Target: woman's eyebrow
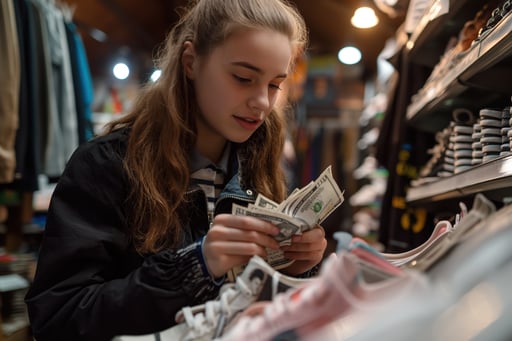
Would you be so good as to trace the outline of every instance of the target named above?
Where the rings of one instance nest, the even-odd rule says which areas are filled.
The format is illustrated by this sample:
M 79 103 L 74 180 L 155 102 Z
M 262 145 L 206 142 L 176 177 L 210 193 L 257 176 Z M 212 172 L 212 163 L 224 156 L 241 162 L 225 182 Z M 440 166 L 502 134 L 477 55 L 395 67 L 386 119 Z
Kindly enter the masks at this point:
M 241 61 L 237 61 L 239 62 L 232 62 L 231 64 L 236 66 L 240 66 L 251 70 L 256 72 L 259 74 L 263 74 L 263 70 L 262 70 L 256 66 L 247 62 Z M 286 78 L 288 74 L 284 73 L 276 76 L 275 78 Z

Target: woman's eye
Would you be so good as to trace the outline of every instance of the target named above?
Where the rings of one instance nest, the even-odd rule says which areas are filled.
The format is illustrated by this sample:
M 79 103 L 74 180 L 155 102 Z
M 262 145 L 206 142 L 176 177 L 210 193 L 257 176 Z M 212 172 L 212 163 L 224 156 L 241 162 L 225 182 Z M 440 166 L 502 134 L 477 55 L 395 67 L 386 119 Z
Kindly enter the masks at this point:
M 250 83 L 251 81 L 250 79 L 242 77 L 235 75 L 234 74 L 234 78 L 241 83 Z
M 269 87 L 276 90 L 281 90 L 281 89 L 280 85 L 274 84 L 269 84 Z

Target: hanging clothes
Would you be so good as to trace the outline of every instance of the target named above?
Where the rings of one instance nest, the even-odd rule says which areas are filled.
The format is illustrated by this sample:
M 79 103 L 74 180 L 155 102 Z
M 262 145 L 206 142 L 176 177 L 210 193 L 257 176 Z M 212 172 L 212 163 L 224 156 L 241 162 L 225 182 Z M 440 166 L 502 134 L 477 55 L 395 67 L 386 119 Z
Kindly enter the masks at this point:
M 38 190 L 38 175 L 43 174 L 55 179 L 61 175 L 67 161 L 78 145 L 92 138 L 92 110 L 93 92 L 92 79 L 83 44 L 74 24 L 71 11 L 52 0 L 1 0 L 0 5 L 0 76 L 2 80 L 0 88 L 0 190 L 4 189 L 29 192 Z
M 69 51 L 62 13 L 52 2 L 41 0 L 31 0 L 39 20 L 42 58 L 41 65 L 45 73 L 46 89 L 47 93 L 46 112 L 43 116 L 46 120 L 47 124 L 43 133 L 43 172 L 50 176 L 59 176 L 62 172 L 69 157 L 78 145 L 78 138 L 76 116 L 76 108 L 71 67 L 70 62 Z
M 6 187 L 28 192 L 34 191 L 38 189 L 38 172 L 40 169 L 40 160 L 36 152 L 38 139 L 37 127 L 39 127 L 40 108 L 38 103 L 41 101 L 39 96 L 37 62 L 35 57 L 31 52 L 35 50 L 36 43 L 35 41 L 36 29 L 34 25 L 33 11 L 27 0 L 14 1 L 18 34 L 18 43 L 20 55 L 21 70 L 20 74 L 21 76 L 19 100 L 19 126 L 17 131 L 15 144 L 16 162 L 15 181 Z
M 92 105 L 94 98 L 94 91 L 92 77 L 88 62 L 84 45 L 81 37 L 74 22 L 69 17 L 65 17 L 65 26 L 68 43 L 72 69 L 74 90 L 76 106 L 79 144 L 83 143 L 89 140 L 93 137 L 92 114 Z
M 15 148 L 14 150 L 16 132 L 18 125 L 18 108 L 19 102 L 20 68 L 18 42 L 14 6 L 12 0 L 2 0 L 0 3 L 0 77 L 1 81 L 0 94 L 0 183 L 5 183 L 10 182 L 14 179 L 15 167 Z

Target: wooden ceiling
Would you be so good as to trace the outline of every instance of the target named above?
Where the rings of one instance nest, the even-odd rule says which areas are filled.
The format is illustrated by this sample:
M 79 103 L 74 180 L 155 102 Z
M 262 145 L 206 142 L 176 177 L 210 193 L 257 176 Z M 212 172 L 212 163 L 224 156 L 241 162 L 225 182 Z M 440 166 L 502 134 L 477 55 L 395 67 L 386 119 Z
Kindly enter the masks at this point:
M 82 35 L 94 77 L 104 77 L 110 73 L 112 63 L 117 58 L 126 58 L 138 67 L 138 72 L 147 72 L 152 66 L 152 58 L 158 46 L 165 38 L 167 32 L 178 19 L 177 9 L 188 1 L 186 0 L 61 0 L 75 8 L 74 19 Z M 394 34 L 404 17 L 392 18 L 382 12 L 377 11 L 380 21 L 377 27 L 365 30 L 352 28 L 350 18 L 356 7 L 364 0 L 294 0 L 304 17 L 310 32 L 310 54 L 315 55 L 335 55 L 340 48 L 349 42 L 359 47 L 363 53 L 363 64 L 367 75 L 374 73 L 376 66 L 376 58 L 383 49 L 386 39 Z

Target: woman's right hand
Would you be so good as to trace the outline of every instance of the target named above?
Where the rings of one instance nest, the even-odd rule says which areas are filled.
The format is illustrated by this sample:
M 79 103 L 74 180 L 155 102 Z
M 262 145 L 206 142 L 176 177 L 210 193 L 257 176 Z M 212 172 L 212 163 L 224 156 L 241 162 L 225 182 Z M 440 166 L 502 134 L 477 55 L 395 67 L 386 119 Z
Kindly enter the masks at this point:
M 229 214 L 219 214 L 214 219 L 213 223 L 206 236 L 203 245 L 203 255 L 210 274 L 216 278 L 224 275 L 231 269 L 236 266 L 247 264 L 252 256 L 257 255 L 264 258 L 267 256 L 266 248 L 275 249 L 279 249 L 279 243 L 273 238 L 279 233 L 279 229 L 274 225 L 258 218 L 247 216 L 240 216 Z

